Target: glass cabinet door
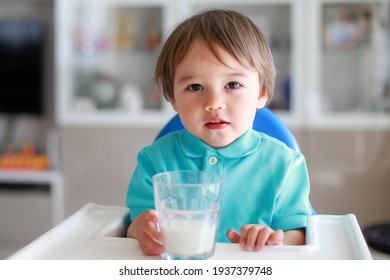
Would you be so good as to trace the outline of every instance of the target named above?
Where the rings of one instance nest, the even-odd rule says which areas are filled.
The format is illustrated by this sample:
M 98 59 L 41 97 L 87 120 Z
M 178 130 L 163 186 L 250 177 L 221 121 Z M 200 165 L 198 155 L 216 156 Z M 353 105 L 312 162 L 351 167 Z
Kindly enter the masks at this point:
M 66 13 L 62 13 L 58 7 L 58 14 L 62 29 L 58 33 L 59 39 L 63 53 L 59 53 L 59 82 L 63 85 L 58 88 L 63 116 L 69 119 L 76 118 L 81 122 L 91 118 L 98 122 L 105 119 L 114 118 L 128 118 L 144 120 L 148 117 L 165 113 L 166 107 L 161 93 L 153 83 L 153 74 L 166 24 L 165 13 L 167 1 L 119 1 L 97 0 L 81 0 L 79 1 L 62 1 L 61 7 L 65 7 Z
M 89 107 L 94 110 L 124 110 L 137 111 L 151 109 L 161 109 L 161 103 L 160 94 L 151 86 L 151 82 L 158 49 L 161 41 L 161 7 L 141 7 L 131 8 L 115 7 L 99 11 L 95 8 L 91 10 L 80 9 L 76 11 L 76 23 L 73 30 L 73 72 L 75 84 L 73 100 L 73 109 L 78 110 L 84 110 L 82 106 L 88 99 Z M 104 21 L 101 27 L 97 28 L 100 21 Z
M 350 112 L 365 113 L 390 112 L 390 46 L 389 42 L 390 30 L 390 14 L 389 1 L 323 1 L 321 12 L 321 29 L 320 76 L 321 102 L 323 111 L 329 113 L 346 113 Z

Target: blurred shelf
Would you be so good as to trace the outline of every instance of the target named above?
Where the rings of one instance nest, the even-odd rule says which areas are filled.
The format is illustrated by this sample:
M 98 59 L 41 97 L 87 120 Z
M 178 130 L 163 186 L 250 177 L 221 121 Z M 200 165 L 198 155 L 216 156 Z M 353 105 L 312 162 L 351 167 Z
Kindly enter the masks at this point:
M 55 225 L 62 221 L 65 217 L 64 204 L 64 187 L 62 173 L 58 170 L 46 170 L 40 171 L 32 170 L 4 169 L 0 169 L 0 183 L 6 183 L 15 184 L 16 188 L 18 183 L 37 184 L 48 184 L 50 187 L 50 193 L 52 201 L 52 224 Z
M 147 112 L 143 111 L 138 113 L 128 113 L 121 111 L 109 110 L 111 111 L 85 112 L 75 112 L 64 117 L 61 121 L 63 126 L 114 126 L 112 127 L 121 126 L 129 126 L 136 127 L 140 126 L 145 127 L 161 127 L 174 115 L 174 111 L 166 112 L 157 112 L 153 111 Z

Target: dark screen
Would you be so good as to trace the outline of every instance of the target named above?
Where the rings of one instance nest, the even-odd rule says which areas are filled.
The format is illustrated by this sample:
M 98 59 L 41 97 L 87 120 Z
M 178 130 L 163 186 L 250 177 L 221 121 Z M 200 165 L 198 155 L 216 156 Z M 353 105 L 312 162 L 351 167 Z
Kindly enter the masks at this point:
M 26 21 L 0 21 L 0 114 L 24 114 L 43 115 L 43 91 L 44 49 L 44 29 L 42 23 Z

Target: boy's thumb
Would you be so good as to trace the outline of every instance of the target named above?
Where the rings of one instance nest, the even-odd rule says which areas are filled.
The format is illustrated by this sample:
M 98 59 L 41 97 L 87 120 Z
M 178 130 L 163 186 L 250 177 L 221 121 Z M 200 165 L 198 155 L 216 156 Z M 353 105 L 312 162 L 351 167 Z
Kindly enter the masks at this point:
M 229 240 L 233 243 L 239 243 L 240 239 L 240 235 L 239 234 L 236 230 L 232 229 L 228 230 L 228 231 L 226 235 Z

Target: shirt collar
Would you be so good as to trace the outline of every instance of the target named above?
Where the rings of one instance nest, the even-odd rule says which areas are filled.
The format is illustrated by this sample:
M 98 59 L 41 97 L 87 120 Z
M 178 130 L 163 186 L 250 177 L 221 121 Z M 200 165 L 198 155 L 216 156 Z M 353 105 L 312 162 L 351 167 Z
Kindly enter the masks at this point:
M 218 154 L 224 157 L 231 158 L 238 158 L 243 157 L 252 153 L 256 151 L 259 147 L 261 143 L 261 138 L 260 134 L 255 131 L 250 129 L 237 139 L 231 144 L 226 147 L 219 149 L 215 149 L 211 147 L 201 140 L 186 130 L 184 129 L 179 136 L 179 140 L 183 151 L 187 156 L 194 157 L 202 157 L 206 151 L 213 151 Z

